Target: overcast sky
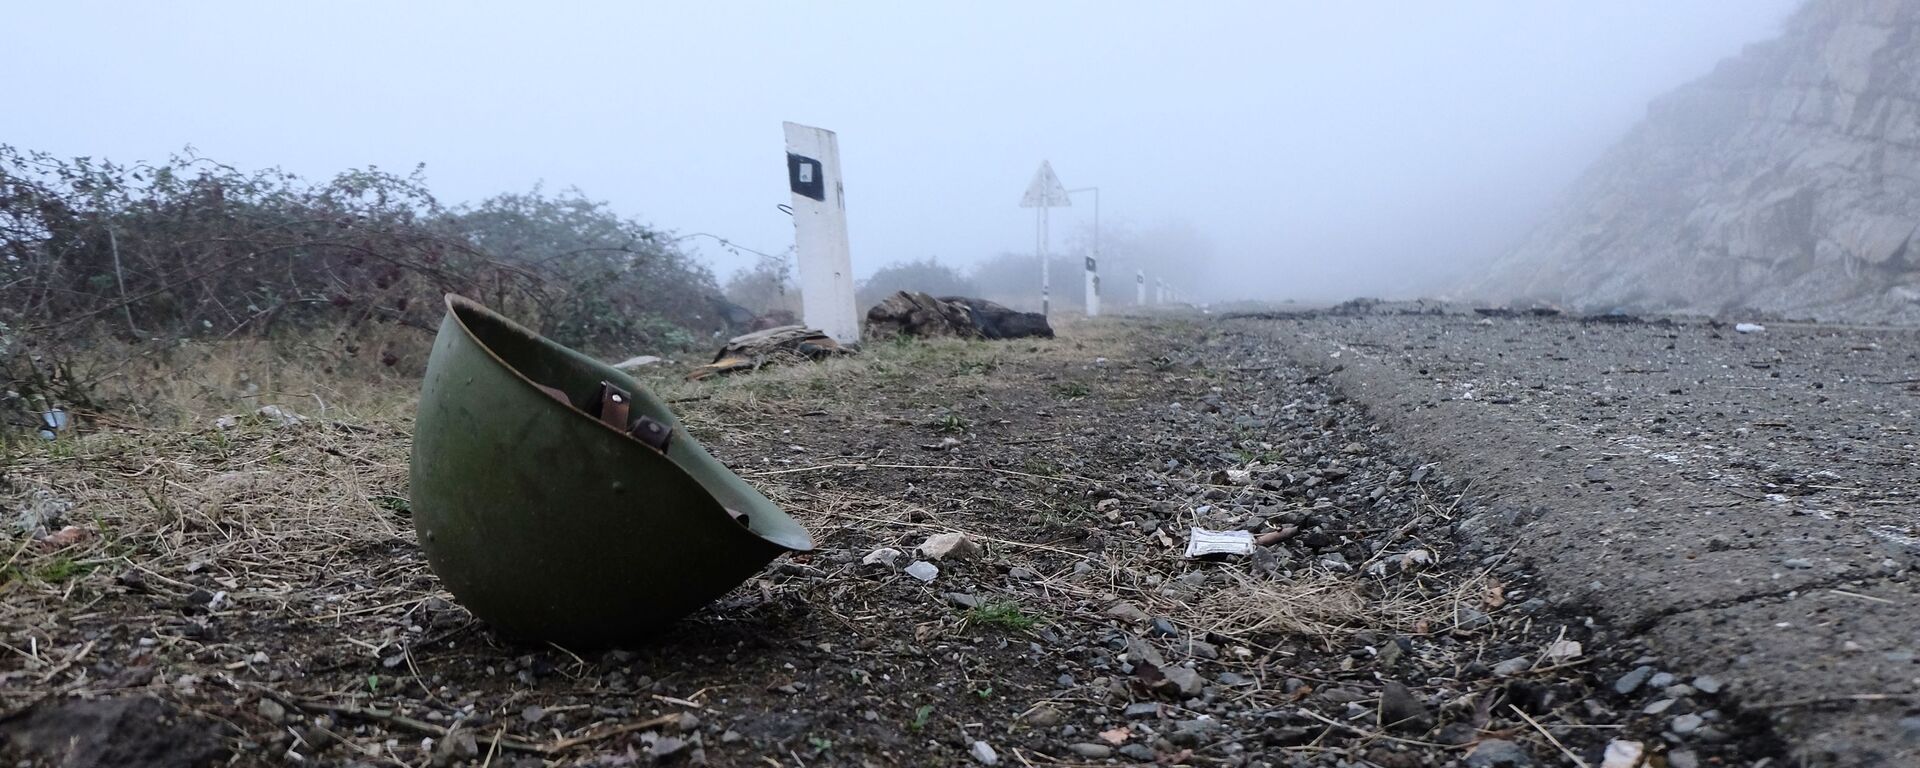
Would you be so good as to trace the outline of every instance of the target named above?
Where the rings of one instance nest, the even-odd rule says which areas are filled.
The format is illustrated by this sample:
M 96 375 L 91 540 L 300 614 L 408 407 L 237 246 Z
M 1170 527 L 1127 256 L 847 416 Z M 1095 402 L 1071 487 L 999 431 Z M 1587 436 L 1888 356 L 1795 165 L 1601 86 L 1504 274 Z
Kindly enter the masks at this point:
M 402 171 L 421 161 L 442 200 L 472 200 L 502 191 L 574 186 L 660 228 L 717 233 L 763 251 L 791 245 L 780 122 L 807 122 L 839 132 L 856 272 L 928 255 L 960 264 L 1033 246 L 1032 217 L 1016 203 L 1039 161 L 1049 158 L 1068 187 L 1101 186 L 1104 217 L 1142 223 L 1182 219 L 1209 236 L 1218 251 L 1212 294 L 1276 296 L 1393 292 L 1411 276 L 1503 247 L 1591 160 L 1639 118 L 1648 99 L 1702 74 L 1747 43 L 1773 36 L 1797 0 L 1559 0 L 1147 2 L 574 3 L 286 2 L 101 3 L 64 0 L 7 7 L 8 106 L 0 113 L 0 143 L 126 161 L 160 158 L 187 145 L 243 169 L 277 165 L 314 178 L 369 164 Z M 722 276 L 745 261 L 699 242 Z M 1061 237 L 1091 212 L 1079 206 L 1055 220 Z

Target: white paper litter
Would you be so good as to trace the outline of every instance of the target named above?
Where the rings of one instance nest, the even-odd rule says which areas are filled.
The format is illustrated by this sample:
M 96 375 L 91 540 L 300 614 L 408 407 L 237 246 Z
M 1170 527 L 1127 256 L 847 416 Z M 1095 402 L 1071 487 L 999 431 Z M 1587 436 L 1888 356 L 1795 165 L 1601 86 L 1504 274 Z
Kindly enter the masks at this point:
M 1218 531 L 1195 527 L 1190 529 L 1190 537 L 1184 557 L 1191 558 L 1220 554 L 1231 555 L 1247 555 L 1252 552 L 1254 545 L 1254 535 L 1244 530 Z

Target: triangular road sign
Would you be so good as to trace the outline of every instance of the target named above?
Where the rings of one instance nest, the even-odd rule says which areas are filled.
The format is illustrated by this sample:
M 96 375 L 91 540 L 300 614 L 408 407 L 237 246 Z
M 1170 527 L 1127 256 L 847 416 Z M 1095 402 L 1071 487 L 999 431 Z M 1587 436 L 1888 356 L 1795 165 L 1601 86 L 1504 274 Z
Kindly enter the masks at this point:
M 1050 162 L 1044 160 L 1022 198 L 1020 206 L 1027 208 L 1054 207 L 1070 207 L 1070 197 L 1050 166 Z

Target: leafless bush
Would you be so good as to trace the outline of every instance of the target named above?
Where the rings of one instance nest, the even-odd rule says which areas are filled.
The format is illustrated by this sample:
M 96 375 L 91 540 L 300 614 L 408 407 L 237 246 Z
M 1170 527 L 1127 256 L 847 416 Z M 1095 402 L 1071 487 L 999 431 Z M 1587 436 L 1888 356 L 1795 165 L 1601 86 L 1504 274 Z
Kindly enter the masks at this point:
M 455 291 L 489 303 L 565 343 L 622 352 L 680 347 L 721 326 L 714 310 L 715 280 L 661 234 L 577 192 L 504 194 L 471 206 L 445 207 L 432 196 L 418 167 L 404 176 L 368 167 L 313 184 L 281 170 L 246 172 L 188 153 L 157 164 L 122 165 L 85 158 L 66 160 L 0 145 L 0 322 L 11 330 L 2 369 L 13 401 L 28 393 L 84 404 L 89 392 L 60 362 L 106 333 L 129 340 L 217 339 L 332 328 L 341 354 L 359 354 L 371 328 L 401 326 L 430 332 L 438 322 L 440 294 Z

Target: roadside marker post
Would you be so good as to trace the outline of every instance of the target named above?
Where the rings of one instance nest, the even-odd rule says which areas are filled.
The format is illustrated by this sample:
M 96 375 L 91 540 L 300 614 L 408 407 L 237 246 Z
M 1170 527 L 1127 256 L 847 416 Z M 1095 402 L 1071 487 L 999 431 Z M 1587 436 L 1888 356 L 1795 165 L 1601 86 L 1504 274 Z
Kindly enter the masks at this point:
M 1048 161 L 1043 161 L 1020 202 L 1020 207 L 1036 209 L 1036 251 L 1041 267 L 1041 313 L 1044 317 L 1050 313 L 1050 267 L 1047 256 L 1048 224 L 1048 209 L 1052 207 L 1071 207 L 1070 196 L 1055 174 Z
M 859 344 L 861 331 L 857 312 L 836 133 L 829 130 L 787 122 L 784 128 L 799 278 L 802 295 L 803 322 L 845 345 Z
M 1096 317 L 1100 314 L 1099 278 L 1097 271 L 1097 261 L 1095 257 L 1090 256 L 1085 259 L 1085 305 L 1087 317 Z
M 1067 190 L 1069 195 L 1080 192 L 1092 192 L 1094 197 L 1093 220 L 1093 236 L 1092 255 L 1086 258 L 1085 308 L 1088 317 L 1097 317 L 1100 313 L 1101 298 L 1100 293 L 1100 280 L 1097 270 L 1098 261 L 1101 254 L 1100 221 L 1100 190 L 1097 186 Z
M 1136 305 L 1143 307 L 1147 305 L 1147 295 L 1146 282 L 1144 270 L 1137 270 L 1136 275 Z

